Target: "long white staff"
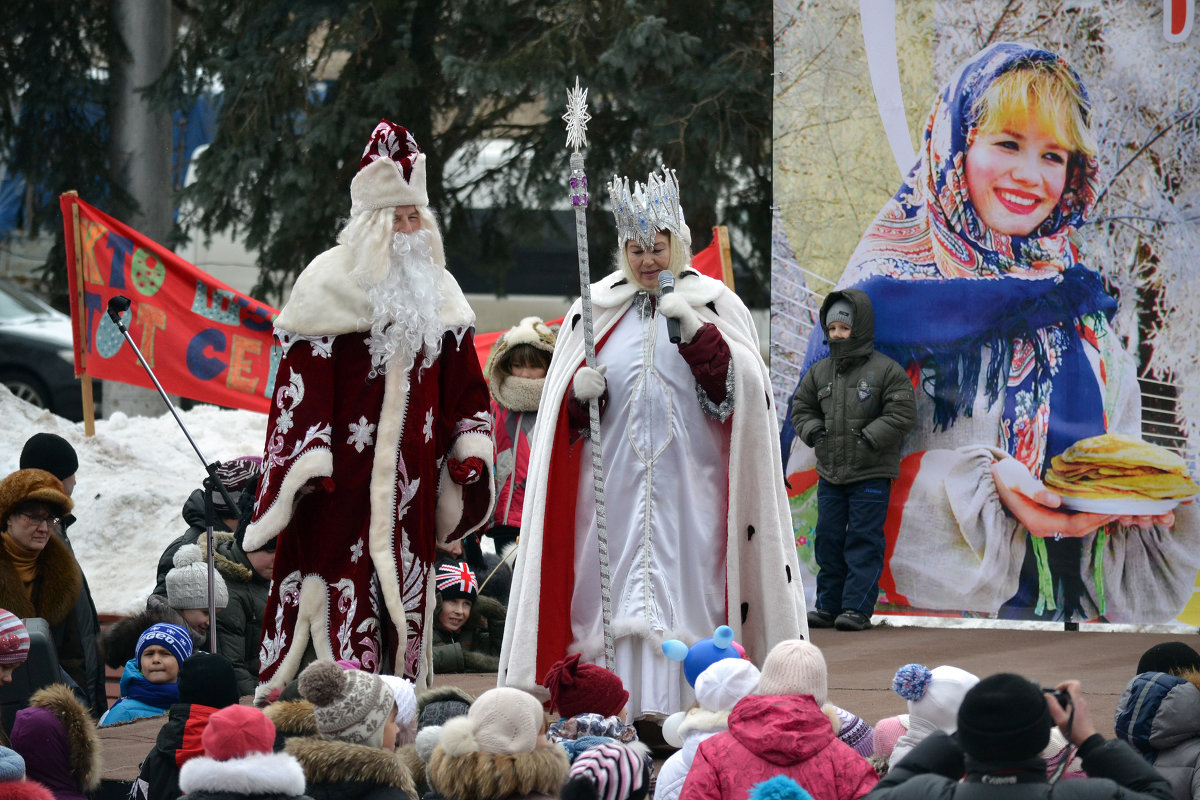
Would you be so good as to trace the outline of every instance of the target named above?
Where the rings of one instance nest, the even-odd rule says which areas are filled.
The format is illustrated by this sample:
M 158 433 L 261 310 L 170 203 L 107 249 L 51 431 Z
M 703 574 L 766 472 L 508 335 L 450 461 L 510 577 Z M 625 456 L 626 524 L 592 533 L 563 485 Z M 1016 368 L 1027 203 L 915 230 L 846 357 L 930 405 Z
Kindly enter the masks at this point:
M 567 129 L 567 145 L 571 150 L 569 183 L 572 203 L 575 213 L 577 248 L 581 290 L 582 319 L 584 325 L 585 365 L 594 369 L 596 365 L 595 341 L 590 286 L 590 270 L 585 212 L 589 201 L 583 151 L 586 147 L 586 127 L 590 117 L 587 111 L 587 88 L 580 88 L 578 77 L 574 89 L 567 89 L 567 110 L 563 116 Z M 611 624 L 611 586 L 604 497 L 604 483 L 599 416 L 599 398 L 589 401 L 590 440 L 600 568 L 605 665 L 610 671 L 615 668 L 614 645 Z

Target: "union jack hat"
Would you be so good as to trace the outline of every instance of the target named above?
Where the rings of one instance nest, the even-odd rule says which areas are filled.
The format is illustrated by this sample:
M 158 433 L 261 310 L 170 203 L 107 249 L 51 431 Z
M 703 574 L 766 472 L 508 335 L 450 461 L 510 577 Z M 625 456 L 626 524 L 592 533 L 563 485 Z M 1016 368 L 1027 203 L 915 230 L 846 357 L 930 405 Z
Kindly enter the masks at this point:
M 443 600 L 466 599 L 474 602 L 477 598 L 479 586 L 476 576 L 465 561 L 455 563 L 444 563 L 438 565 L 435 579 L 436 588 L 441 595 Z

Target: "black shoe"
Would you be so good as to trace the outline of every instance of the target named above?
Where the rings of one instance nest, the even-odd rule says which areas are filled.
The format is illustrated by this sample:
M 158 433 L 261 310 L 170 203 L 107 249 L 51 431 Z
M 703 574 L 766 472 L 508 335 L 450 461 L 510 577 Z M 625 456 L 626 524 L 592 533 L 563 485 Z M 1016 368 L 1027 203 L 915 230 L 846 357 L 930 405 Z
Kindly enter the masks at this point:
M 815 609 L 807 612 L 807 620 L 810 628 L 823 628 L 825 629 L 834 627 L 837 615 L 830 611 Z
M 872 627 L 870 616 L 859 611 L 855 610 L 846 610 L 837 616 L 834 625 L 837 630 L 846 631 L 861 631 Z

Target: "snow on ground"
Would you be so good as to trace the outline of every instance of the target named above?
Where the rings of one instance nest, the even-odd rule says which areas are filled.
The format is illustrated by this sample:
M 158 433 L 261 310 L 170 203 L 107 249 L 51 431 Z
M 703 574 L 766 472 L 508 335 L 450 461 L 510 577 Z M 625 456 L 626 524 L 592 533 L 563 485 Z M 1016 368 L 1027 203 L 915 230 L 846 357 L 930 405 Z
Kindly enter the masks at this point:
M 63 436 L 75 447 L 81 461 L 74 498 L 78 520 L 69 533 L 77 557 L 88 579 L 98 612 L 126 613 L 140 609 L 154 585 L 157 560 L 165 546 L 188 528 L 180 516 L 183 504 L 207 474 L 174 418 L 165 410 L 161 417 L 129 417 L 120 413 L 96 422 L 96 436 L 85 437 L 82 423 L 73 423 L 25 403 L 0 385 L 0 477 L 18 469 L 20 451 L 28 436 L 43 430 Z M 267 415 L 199 406 L 180 415 L 207 461 L 226 460 L 243 455 L 262 455 Z M 936 617 L 876 616 L 893 626 L 1052 630 L 1063 630 L 1062 623 L 1030 622 Z M 1080 629 L 1093 631 L 1159 632 L 1195 633 L 1196 629 L 1178 622 L 1155 625 L 1084 624 Z
M 21 448 L 30 435 L 43 430 L 66 438 L 78 452 L 80 465 L 73 497 L 78 522 L 70 528 L 71 543 L 90 585 L 98 612 L 125 613 L 139 609 L 153 588 L 158 557 L 169 542 L 188 529 L 181 516 L 182 505 L 206 477 L 205 469 L 175 419 L 166 411 L 159 417 L 129 417 L 119 412 L 109 419 L 97 420 L 95 437 L 85 437 L 82 423 L 73 423 L 23 402 L 0 385 L 0 477 L 18 469 Z M 265 436 L 266 414 L 201 406 L 179 414 L 208 462 L 246 455 L 262 455 Z

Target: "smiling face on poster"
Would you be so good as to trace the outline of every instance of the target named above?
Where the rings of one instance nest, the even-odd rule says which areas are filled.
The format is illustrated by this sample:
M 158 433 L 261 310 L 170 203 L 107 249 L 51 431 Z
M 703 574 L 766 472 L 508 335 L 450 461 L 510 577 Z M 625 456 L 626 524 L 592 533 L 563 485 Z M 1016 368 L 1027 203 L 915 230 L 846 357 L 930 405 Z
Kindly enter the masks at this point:
M 1188 501 L 1197 493 L 1186 418 L 1155 425 L 1172 406 L 1143 397 L 1139 358 L 1115 324 L 1128 298 L 1115 290 L 1136 285 L 1117 281 L 1082 249 L 1082 230 L 1096 237 L 1097 200 L 1105 196 L 1099 130 L 1105 130 L 1082 77 L 1058 53 L 1003 42 L 966 56 L 943 86 L 927 117 L 916 166 L 862 235 L 836 285 L 866 291 L 876 311 L 876 348 L 905 366 L 917 395 L 917 428 L 904 438 L 899 477 L 893 482 L 885 532 L 887 554 L 877 610 L 1039 620 L 1138 622 L 1187 621 L 1200 563 L 1200 517 Z M 811 568 L 816 495 L 811 450 L 785 430 L 784 443 L 802 560 Z M 824 336 L 812 335 L 798 364 L 800 375 L 828 352 Z M 806 191 L 801 183 L 780 191 Z

